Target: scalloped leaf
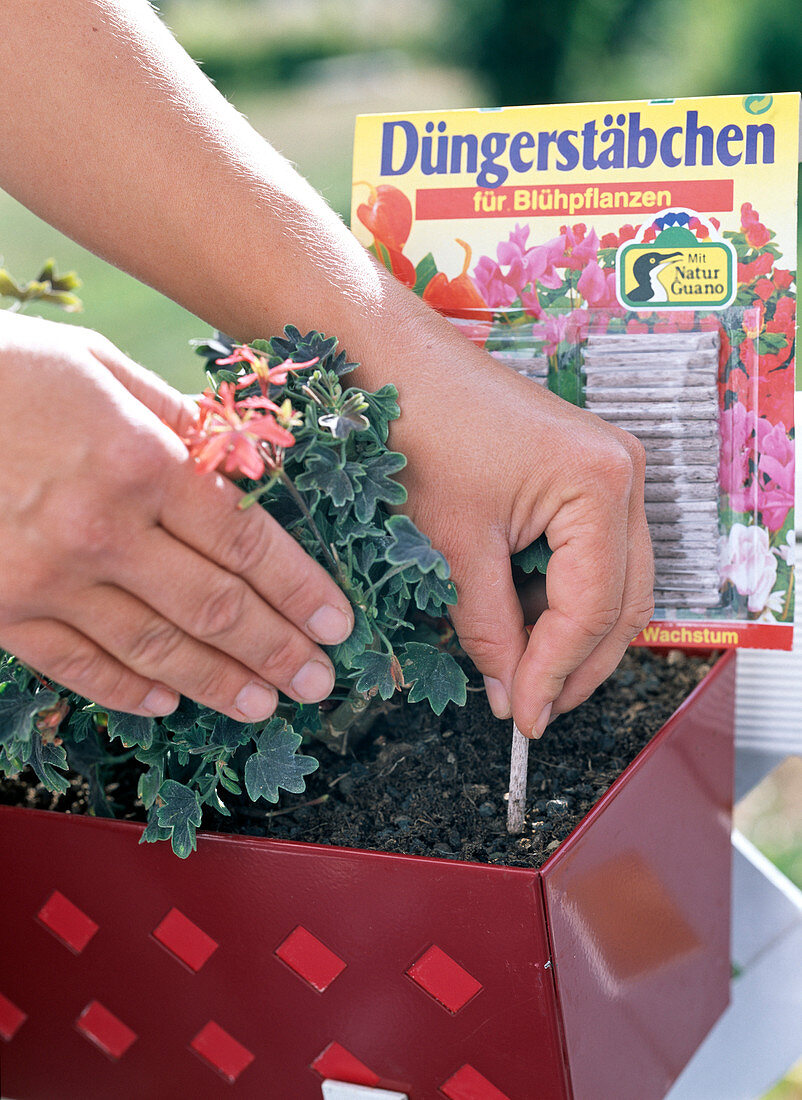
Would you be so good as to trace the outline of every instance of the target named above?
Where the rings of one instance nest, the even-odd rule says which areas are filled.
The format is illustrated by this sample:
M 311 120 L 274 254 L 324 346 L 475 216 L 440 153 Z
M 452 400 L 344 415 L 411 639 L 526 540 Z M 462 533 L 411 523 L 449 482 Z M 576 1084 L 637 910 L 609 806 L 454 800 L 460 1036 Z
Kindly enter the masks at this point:
M 527 547 L 512 556 L 512 563 L 528 574 L 536 570 L 542 574 L 546 573 L 548 563 L 552 554 L 545 535 L 542 535 Z
M 124 747 L 130 748 L 136 745 L 146 750 L 152 746 L 154 734 L 155 722 L 152 717 L 134 715 L 129 713 L 107 710 L 108 720 L 108 735 L 111 740 L 119 737 Z
M 389 699 L 402 684 L 403 680 L 400 665 L 394 654 L 389 654 L 383 651 L 367 650 L 355 658 L 352 667 L 361 673 L 356 682 L 355 686 L 358 691 L 365 692 L 376 690 L 383 700 Z
M 366 523 L 371 520 L 380 501 L 390 505 L 400 505 L 406 501 L 407 493 L 405 487 L 393 480 L 392 476 L 406 466 L 406 459 L 404 455 L 396 452 L 388 452 L 364 461 L 364 475 L 354 496 L 354 512 L 360 523 Z
M 435 714 L 440 715 L 450 701 L 462 706 L 466 703 L 467 676 L 451 655 L 433 646 L 417 642 L 409 642 L 402 649 L 401 664 L 406 682 L 412 685 L 409 695 L 410 702 L 428 700 Z
M 423 574 L 433 570 L 440 579 L 447 579 L 450 572 L 449 566 L 443 554 L 433 548 L 431 541 L 407 516 L 395 515 L 388 518 L 386 526 L 392 537 L 392 541 L 385 554 L 387 562 L 394 565 L 415 565 Z
M 178 782 L 169 779 L 164 781 L 159 789 L 158 796 L 162 803 L 157 809 L 156 818 L 159 829 L 169 829 L 173 851 L 182 859 L 187 858 L 196 847 L 196 830 L 201 822 L 202 812 L 198 792 Z
M 280 787 L 292 793 L 302 793 L 305 789 L 304 776 L 318 768 L 318 760 L 296 753 L 302 739 L 283 719 L 272 718 L 256 742 L 256 752 L 245 762 L 244 777 L 247 793 L 253 801 L 263 798 L 270 802 L 278 802 Z
M 33 720 L 39 711 L 55 703 L 58 697 L 53 691 L 44 690 L 33 693 L 23 691 L 12 681 L 6 681 L 0 684 L 0 746 L 15 740 L 26 742 L 30 741 L 33 730 Z

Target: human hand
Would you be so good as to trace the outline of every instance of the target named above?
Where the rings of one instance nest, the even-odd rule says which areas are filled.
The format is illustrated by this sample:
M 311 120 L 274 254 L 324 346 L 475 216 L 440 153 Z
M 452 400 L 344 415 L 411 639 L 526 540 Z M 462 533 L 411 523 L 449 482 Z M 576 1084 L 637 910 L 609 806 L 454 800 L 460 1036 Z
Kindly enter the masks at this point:
M 352 609 L 337 585 L 262 508 L 237 509 L 242 493 L 220 474 L 199 474 L 179 437 L 195 417 L 195 404 L 134 363 L 100 335 L 79 327 L 0 313 L 0 646 L 48 677 L 110 709 L 157 716 L 174 710 L 180 692 L 241 722 L 263 719 L 275 710 L 278 689 L 300 702 L 326 698 L 335 680 L 331 662 L 315 643 L 332 644 L 345 639 L 353 627 Z
M 643 502 L 644 455 L 636 438 L 569 404 L 497 362 L 451 330 L 447 321 L 410 303 L 397 343 L 387 356 L 386 377 L 411 380 L 400 385 L 402 417 L 392 428 L 391 443 L 410 460 L 402 476 L 409 491 L 408 513 L 450 561 L 459 599 L 451 615 L 461 644 L 486 679 L 489 703 L 498 718 L 513 717 L 527 736 L 540 736 L 551 717 L 578 705 L 612 672 L 632 638 L 648 623 L 652 613 L 653 561 Z M 546 578 L 547 605 L 528 636 L 520 596 L 514 587 L 510 556 L 533 542 L 544 531 L 553 551 Z

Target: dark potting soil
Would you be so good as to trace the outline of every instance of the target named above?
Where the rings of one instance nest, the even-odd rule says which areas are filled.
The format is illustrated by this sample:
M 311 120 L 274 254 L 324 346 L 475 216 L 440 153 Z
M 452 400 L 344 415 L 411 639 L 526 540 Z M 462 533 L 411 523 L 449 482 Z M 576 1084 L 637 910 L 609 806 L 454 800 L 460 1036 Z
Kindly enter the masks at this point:
M 381 717 L 353 756 L 341 757 L 316 744 L 308 750 L 320 760 L 320 768 L 308 777 L 304 795 L 283 797 L 278 806 L 226 798 L 233 815 L 228 820 L 205 810 L 203 828 L 274 838 L 515 866 L 538 867 L 556 849 L 704 676 L 713 661 L 671 651 L 666 657 L 638 649 L 628 651 L 616 672 L 579 708 L 554 720 L 541 740 L 530 745 L 527 808 L 524 833 L 514 837 L 505 832 L 511 722 L 497 721 L 489 710 L 479 676 L 473 671 L 466 707 L 449 706 L 439 718 L 423 705 L 398 707 Z M 70 790 L 60 797 L 24 782 L 26 775 L 14 780 L 0 779 L 0 803 L 87 813 L 87 786 L 80 776 L 72 776 Z M 130 769 L 105 789 L 119 816 L 144 821 L 142 806 L 136 803 L 137 772 Z

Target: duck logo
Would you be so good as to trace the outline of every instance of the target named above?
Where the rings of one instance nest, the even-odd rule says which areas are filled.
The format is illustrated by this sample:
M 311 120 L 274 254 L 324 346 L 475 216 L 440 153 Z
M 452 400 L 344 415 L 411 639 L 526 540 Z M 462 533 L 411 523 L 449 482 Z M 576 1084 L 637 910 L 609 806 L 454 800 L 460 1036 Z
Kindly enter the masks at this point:
M 720 239 L 717 227 L 705 217 L 691 210 L 674 208 L 663 212 L 651 222 L 642 226 L 637 236 L 620 247 L 616 256 L 616 292 L 620 304 L 629 310 L 719 309 L 731 304 L 736 294 L 735 275 L 738 260 L 731 242 Z

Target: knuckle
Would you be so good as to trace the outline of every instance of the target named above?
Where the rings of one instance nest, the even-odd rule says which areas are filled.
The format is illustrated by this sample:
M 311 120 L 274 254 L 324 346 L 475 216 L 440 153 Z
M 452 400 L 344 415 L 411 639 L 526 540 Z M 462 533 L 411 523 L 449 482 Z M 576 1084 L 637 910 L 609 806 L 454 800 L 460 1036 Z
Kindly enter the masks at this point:
M 622 442 L 628 453 L 632 462 L 633 471 L 636 476 L 640 476 L 644 473 L 646 465 L 646 452 L 643 443 L 635 436 L 627 431 L 623 433 L 624 438 Z
M 579 628 L 585 632 L 591 638 L 600 638 L 606 636 L 619 621 L 621 614 L 621 605 L 614 607 L 608 607 L 596 608 L 587 612 L 582 622 L 578 624 Z
M 213 638 L 231 633 L 243 621 L 247 596 L 247 590 L 242 583 L 232 578 L 219 584 L 205 595 L 195 613 L 192 632 L 199 638 Z
M 154 620 L 136 634 L 128 645 L 128 660 L 135 666 L 145 668 L 158 668 L 181 645 L 182 633 L 178 628 L 166 620 Z
M 222 561 L 228 569 L 239 574 L 246 574 L 262 563 L 270 551 L 271 533 L 270 523 L 262 521 L 263 517 L 258 515 L 258 510 L 250 509 L 240 514 L 240 522 L 230 526 L 228 544 L 223 548 Z
M 485 632 L 474 627 L 470 630 L 458 632 L 460 644 L 480 671 L 486 671 L 506 665 L 509 655 L 510 648 L 507 642 L 493 637 L 489 630 Z
M 634 461 L 627 448 L 623 443 L 617 442 L 606 449 L 600 457 L 598 473 L 608 493 L 627 498 L 631 491 L 635 474 Z
M 263 670 L 271 682 L 289 683 L 297 672 L 306 661 L 309 655 L 305 652 L 305 644 L 286 631 L 280 631 L 269 639 L 265 654 L 262 663 Z
M 187 693 L 193 698 L 221 710 L 223 704 L 227 705 L 236 695 L 238 689 L 232 684 L 231 667 L 229 662 L 215 662 L 196 673 L 194 685 L 188 688 Z
M 285 615 L 288 609 L 292 610 L 294 619 L 306 619 L 307 615 L 316 609 L 319 603 L 315 587 L 310 582 L 311 578 L 305 577 L 293 571 L 283 578 L 280 596 L 280 601 L 275 604 Z
M 80 645 L 67 654 L 56 655 L 50 663 L 55 677 L 66 686 L 79 685 L 78 690 L 89 684 L 93 686 L 102 684 L 105 679 L 106 666 L 107 662 L 102 652 L 88 645 Z
M 54 509 L 47 523 L 52 541 L 62 552 L 72 556 L 88 557 L 95 559 L 108 557 L 119 544 L 119 534 L 115 520 L 93 499 L 76 494 L 70 494 L 62 506 Z
M 654 614 L 654 602 L 650 601 L 647 605 L 638 608 L 626 614 L 622 620 L 622 625 L 630 638 L 635 636 L 648 625 Z

